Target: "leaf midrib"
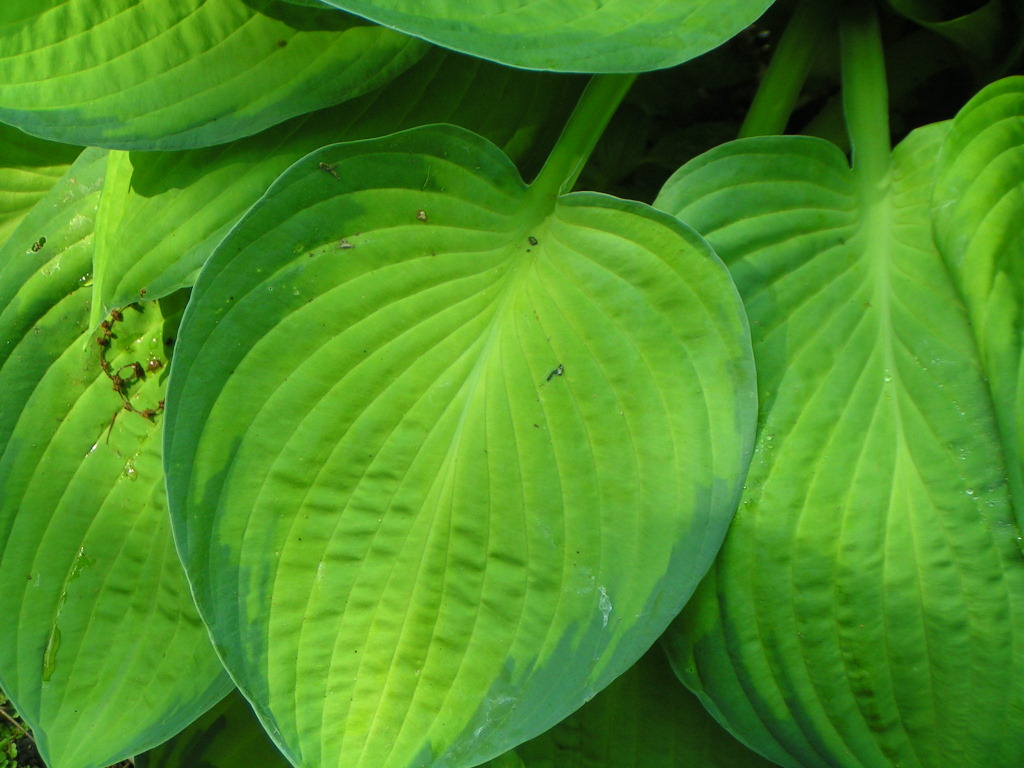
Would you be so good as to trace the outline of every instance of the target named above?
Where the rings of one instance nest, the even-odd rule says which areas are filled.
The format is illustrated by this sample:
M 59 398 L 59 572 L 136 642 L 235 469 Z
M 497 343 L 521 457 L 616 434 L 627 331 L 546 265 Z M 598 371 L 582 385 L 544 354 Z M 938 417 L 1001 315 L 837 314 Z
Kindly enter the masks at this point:
M 908 440 L 899 397 L 894 393 L 905 384 L 900 380 L 896 349 L 898 341 L 894 326 L 893 314 L 894 292 L 892 281 L 894 262 L 895 225 L 893 192 L 888 174 L 884 182 L 875 187 L 876 193 L 869 197 L 863 188 L 861 198 L 864 212 L 860 229 L 865 239 L 865 251 L 868 255 L 869 277 L 872 286 L 870 306 L 878 312 L 878 324 L 879 350 L 881 355 L 883 382 L 882 393 L 890 391 L 889 403 L 893 413 L 893 429 L 898 459 L 895 471 L 900 474 L 903 459 L 910 456 Z
M 500 281 L 502 285 L 494 302 L 495 307 L 486 329 L 486 336 L 473 364 L 455 398 L 463 397 L 463 401 L 447 452 L 440 467 L 439 477 L 449 477 L 453 456 L 463 431 L 467 416 L 472 407 L 474 400 L 472 394 L 476 389 L 495 347 L 499 342 L 501 328 L 505 326 L 514 301 L 538 257 L 536 253 L 524 253 L 507 256 L 513 262 L 508 274 Z M 521 238 L 514 234 L 514 242 L 525 241 L 525 236 Z
M 894 265 L 894 246 L 897 242 L 894 211 L 895 203 L 891 180 L 891 173 L 887 173 L 884 179 L 875 186 L 876 194 L 872 197 L 865 184 L 861 188 L 861 198 L 864 212 L 862 230 L 867 240 L 866 251 L 869 255 L 869 278 L 872 282 L 871 305 L 878 313 L 879 350 L 881 354 L 883 382 L 880 394 L 883 399 L 888 394 L 888 404 L 893 416 L 893 438 L 895 442 L 895 460 L 892 469 L 892 486 L 889 507 L 890 511 L 898 488 L 906 488 L 908 474 L 919 475 L 910 449 L 904 416 L 898 391 L 908 389 L 900 378 L 896 349 L 898 342 L 893 319 L 894 290 L 892 280 Z M 912 738 L 906 741 L 916 755 L 917 746 Z M 885 524 L 884 529 L 888 538 L 889 525 Z M 926 656 L 931 656 L 930 650 L 925 649 Z

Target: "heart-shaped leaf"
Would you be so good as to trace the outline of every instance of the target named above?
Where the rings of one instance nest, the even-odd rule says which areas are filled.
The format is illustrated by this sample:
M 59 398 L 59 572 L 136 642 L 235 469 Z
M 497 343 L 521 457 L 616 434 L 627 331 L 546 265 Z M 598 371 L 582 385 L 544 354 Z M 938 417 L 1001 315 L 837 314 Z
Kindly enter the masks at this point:
M 32 211 L 0 251 L 0 461 L 0 611 L 10 631 L 0 636 L 0 683 L 33 731 L 42 756 L 54 768 L 98 768 L 165 740 L 224 695 L 229 686 L 198 617 L 171 541 L 161 466 L 159 414 L 163 383 L 165 325 L 176 326 L 154 303 L 111 318 L 96 338 L 88 330 L 93 223 L 104 176 L 106 152 L 88 149 Z
M 422 43 L 328 9 L 303 8 L 276 0 L 120 0 L 7 0 L 0 9 L 0 120 L 32 134 L 62 142 L 126 149 L 180 149 L 218 144 L 255 133 L 297 115 L 332 105 L 379 87 L 421 57 L 427 48 Z
M 158 298 L 193 283 L 199 268 L 230 228 L 288 166 L 312 150 L 339 141 L 373 137 L 432 122 L 453 122 L 485 135 L 530 170 L 539 167 L 537 152 L 549 149 L 583 87 L 582 78 L 518 71 L 436 49 L 382 89 L 338 106 L 299 117 L 257 135 L 225 146 L 177 152 L 135 152 L 108 171 L 102 213 L 99 219 L 96 282 L 101 312 L 138 300 L 142 291 L 147 299 Z
M 589 193 L 554 197 L 546 183 L 524 186 L 511 162 L 487 141 L 453 126 L 429 126 L 384 138 L 328 147 L 301 160 L 281 177 L 219 247 L 200 275 L 183 326 L 168 397 L 166 464 L 175 536 L 202 614 L 226 665 L 277 743 L 296 766 L 474 766 L 549 728 L 625 670 L 654 641 L 706 571 L 734 508 L 750 444 L 755 405 L 746 324 L 727 273 L 702 240 L 674 219 L 640 204 Z
M 448 48 L 517 67 L 564 72 L 618 73 L 647 71 L 675 66 L 721 45 L 755 20 L 772 4 L 772 0 L 639 0 L 596 3 L 586 0 L 560 0 L 556 2 L 525 2 L 513 0 L 323 0 L 329 4 Z
M 739 511 L 715 566 L 669 634 L 676 669 L 726 726 L 781 765 L 936 766 L 990 767 L 1024 764 L 1021 704 L 1024 699 L 1024 567 L 1007 468 L 1016 448 L 1002 440 L 993 412 L 993 395 L 962 299 L 933 241 L 931 196 L 936 160 L 948 127 L 939 124 L 912 134 L 890 158 L 872 158 L 879 175 L 851 170 L 841 152 L 825 142 L 802 138 L 756 139 L 725 145 L 691 162 L 669 181 L 657 204 L 701 230 L 730 266 L 744 299 L 752 326 L 761 409 L 758 441 Z M 968 163 L 973 179 L 982 166 Z

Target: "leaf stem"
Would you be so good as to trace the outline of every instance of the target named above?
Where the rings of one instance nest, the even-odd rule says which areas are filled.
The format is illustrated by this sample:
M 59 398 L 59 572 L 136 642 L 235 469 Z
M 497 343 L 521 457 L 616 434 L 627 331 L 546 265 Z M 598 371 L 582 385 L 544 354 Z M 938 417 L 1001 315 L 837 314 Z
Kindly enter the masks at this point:
M 0 715 L 21 732 L 33 743 L 35 743 L 33 736 L 16 720 L 8 713 L 4 707 L 0 706 Z
M 891 145 L 888 112 L 888 92 L 883 51 L 877 15 L 874 5 L 866 0 L 847 0 L 841 12 L 840 32 L 844 113 L 852 148 L 853 168 L 863 187 L 874 188 L 885 183 L 890 167 Z
M 530 195 L 536 199 L 550 199 L 553 204 L 554 197 L 571 191 L 582 169 L 611 118 L 636 78 L 636 74 L 595 75 L 588 84 L 554 147 L 532 185 Z
M 835 33 L 830 17 L 834 6 L 821 0 L 802 0 L 787 25 L 739 132 L 739 137 L 782 134 L 785 129 L 822 40 Z

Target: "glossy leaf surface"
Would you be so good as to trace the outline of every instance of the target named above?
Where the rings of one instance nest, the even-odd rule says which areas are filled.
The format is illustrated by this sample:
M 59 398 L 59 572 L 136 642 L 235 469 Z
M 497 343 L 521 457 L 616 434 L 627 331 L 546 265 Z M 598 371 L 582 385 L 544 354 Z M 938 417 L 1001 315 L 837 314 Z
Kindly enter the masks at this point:
M 754 21 L 771 5 L 771 0 L 615 0 L 595 3 L 584 0 L 344 0 L 324 0 L 327 3 L 442 46 L 512 66 L 550 71 L 606 73 L 640 72 L 674 66 L 717 47 Z
M 98 223 L 101 244 L 98 253 L 97 288 L 102 306 L 107 309 L 137 301 L 141 290 L 149 300 L 191 285 L 205 260 L 236 221 L 286 168 L 305 154 L 327 144 L 377 136 L 432 122 L 453 122 L 477 132 L 499 145 L 512 159 L 535 172 L 541 159 L 535 155 L 549 149 L 583 86 L 583 78 L 517 71 L 437 49 L 382 89 L 338 106 L 303 116 L 252 137 L 224 146 L 179 152 L 134 152 L 108 176 L 104 215 Z
M 180 149 L 218 144 L 252 134 L 287 119 L 355 97 L 387 82 L 415 61 L 427 50 L 422 43 L 335 11 L 306 8 L 274 0 L 103 0 L 7 0 L 0 8 L 0 120 L 34 135 L 68 143 L 126 149 Z
M 0 612 L 17 631 L 0 636 L 0 682 L 35 735 L 41 753 L 52 768 L 99 768 L 167 739 L 222 696 L 228 685 L 196 612 L 171 541 L 161 466 L 159 416 L 147 420 L 141 412 L 159 407 L 167 319 L 156 305 L 124 311 L 123 320 L 113 323 L 109 347 L 101 347 L 88 329 L 93 223 L 106 165 L 106 152 L 89 149 L 26 218 L 0 251 L 0 468 Z M 114 390 L 114 375 L 124 377 L 123 396 Z M 144 368 L 142 381 L 132 372 L 135 361 Z
M 1024 709 L 1024 569 L 1013 487 L 1006 477 L 1017 448 L 1001 440 L 986 372 L 964 302 L 932 238 L 932 185 L 945 125 L 913 133 L 892 155 L 888 173 L 878 184 L 866 183 L 831 144 L 803 138 L 756 139 L 725 145 L 688 164 L 669 182 L 657 204 L 701 230 L 730 266 L 751 318 L 761 406 L 758 440 L 739 511 L 715 566 L 669 633 L 675 669 L 726 725 L 759 750 L 784 766 L 1010 766 L 1024 762 L 1024 738 L 1019 726 Z
M 727 272 L 699 238 L 672 218 L 639 204 L 588 193 L 554 197 L 523 184 L 509 160 L 484 139 L 451 126 L 431 126 L 380 139 L 325 148 L 293 165 L 222 243 L 201 274 L 183 325 L 168 397 L 167 468 L 175 536 L 199 605 L 225 663 L 281 749 L 297 766 L 391 767 L 476 765 L 551 727 L 631 665 L 659 635 L 709 565 L 736 503 L 755 415 L 747 328 Z

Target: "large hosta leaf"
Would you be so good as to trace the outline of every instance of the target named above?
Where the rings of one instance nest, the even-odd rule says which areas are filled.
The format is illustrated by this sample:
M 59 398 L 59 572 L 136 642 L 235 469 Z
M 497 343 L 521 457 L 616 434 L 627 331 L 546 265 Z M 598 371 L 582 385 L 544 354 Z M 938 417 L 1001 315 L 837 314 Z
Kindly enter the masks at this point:
M 169 393 L 166 465 L 176 539 L 201 612 L 232 675 L 282 749 L 297 766 L 397 767 L 475 765 L 552 726 L 627 668 L 656 638 L 707 569 L 734 508 L 751 438 L 754 398 L 746 325 L 728 275 L 703 242 L 674 219 L 644 206 L 595 194 L 554 195 L 524 185 L 508 159 L 484 139 L 451 126 L 431 126 L 380 139 L 325 148 L 294 165 L 221 244 L 201 274 L 183 326 Z
M 591 0 L 323 0 L 329 4 L 451 49 L 517 67 L 567 72 L 639 72 L 675 66 L 719 46 L 755 20 L 772 4 L 772 0 L 611 0 L 595 3 Z
M 487 768 L 668 768 L 771 768 L 776 766 L 745 747 L 714 721 L 695 696 L 679 684 L 659 647 L 655 647 L 635 665 L 577 712 L 544 734 L 516 748 L 513 752 L 486 764 Z
M 330 143 L 379 136 L 430 122 L 452 122 L 476 131 L 502 147 L 509 156 L 535 171 L 539 164 L 536 153 L 549 149 L 583 86 L 582 78 L 517 71 L 437 49 L 382 89 L 349 102 L 294 119 L 255 136 L 223 146 L 178 152 L 134 152 L 107 176 L 104 214 L 98 223 L 101 244 L 98 253 L 97 288 L 100 306 L 107 309 L 138 300 L 140 291 L 151 300 L 193 283 L 198 269 L 234 223 L 287 167 L 310 151 Z
M 38 140 L 12 128 L 0 125 L 0 247 L 27 213 L 52 187 L 64 174 L 80 151 L 80 148 Z
M 1015 499 L 1024 500 L 1024 360 L 1021 331 L 1024 314 L 1024 232 L 1020 226 L 1024 212 L 1024 77 L 1005 79 L 985 89 L 957 116 L 940 157 L 934 203 L 936 240 L 966 304 L 994 400 Z M 1018 526 L 1024 526 L 1024 501 L 1015 506 Z
M 124 310 L 120 320 L 112 317 L 108 347 L 100 346 L 88 329 L 93 224 L 106 161 L 104 152 L 89 149 L 25 219 L 0 252 L 0 518 L 0 610 L 6 631 L 0 636 L 0 683 L 34 731 L 41 754 L 53 768 L 98 768 L 167 739 L 224 694 L 228 685 L 197 615 L 171 541 L 161 466 L 160 414 L 147 419 L 145 411 L 160 411 L 165 336 L 177 321 L 165 318 L 156 304 Z M 121 396 L 114 388 L 115 376 L 124 380 Z M 131 364 L 141 364 L 142 380 Z
M 756 749 L 785 766 L 986 767 L 1024 765 L 1024 566 L 1007 469 L 1017 449 L 1000 441 L 990 389 L 964 304 L 932 239 L 930 198 L 936 158 L 947 127 L 939 125 L 913 134 L 893 153 L 889 173 L 877 186 L 863 180 L 832 145 L 803 138 L 755 139 L 724 146 L 686 165 L 667 185 L 657 204 L 703 231 L 730 266 L 748 308 L 757 363 L 761 413 L 758 441 L 739 511 L 715 566 L 669 634 L 676 670 L 722 720 Z
M 277 0 L 70 0 L 5 0 L 0 9 L 0 119 L 37 136 L 70 143 L 129 149 L 176 149 L 218 144 L 258 132 L 283 120 L 355 97 L 387 82 L 422 55 L 427 47 L 419 42 L 335 11 L 300 7 Z

